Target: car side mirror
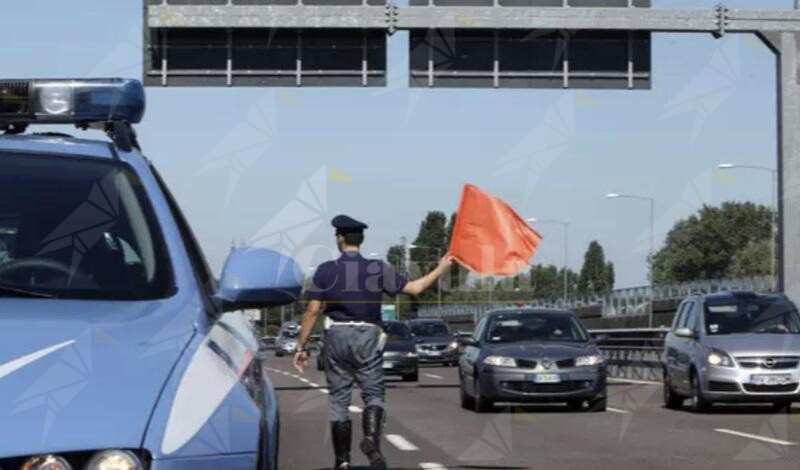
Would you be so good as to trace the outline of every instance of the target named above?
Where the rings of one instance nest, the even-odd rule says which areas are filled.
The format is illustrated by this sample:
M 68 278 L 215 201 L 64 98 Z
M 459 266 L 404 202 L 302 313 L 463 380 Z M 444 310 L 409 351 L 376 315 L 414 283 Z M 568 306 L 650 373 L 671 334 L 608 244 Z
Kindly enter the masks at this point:
M 424 340 L 421 338 L 415 338 L 415 342 L 418 343 L 422 343 Z
M 289 304 L 298 300 L 302 290 L 302 273 L 296 262 L 291 258 L 273 250 L 246 248 L 237 248 L 230 253 L 225 263 L 215 298 L 223 312 L 252 308 L 262 308 Z
M 689 339 L 695 339 L 697 336 L 695 332 L 692 329 L 688 328 L 679 328 L 674 331 L 674 335 L 677 337 Z
M 460 343 L 461 345 L 466 347 L 467 346 L 478 346 L 478 342 L 473 338 L 471 337 L 461 338 Z

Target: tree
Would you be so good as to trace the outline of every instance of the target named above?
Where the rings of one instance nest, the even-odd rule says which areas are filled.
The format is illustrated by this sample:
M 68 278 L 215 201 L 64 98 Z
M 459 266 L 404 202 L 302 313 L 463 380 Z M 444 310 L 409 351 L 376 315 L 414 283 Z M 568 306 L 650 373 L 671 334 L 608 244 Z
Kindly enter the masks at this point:
M 409 250 L 411 262 L 411 277 L 416 277 L 429 271 L 438 264 L 440 257 L 446 252 L 447 234 L 446 226 L 447 218 L 443 212 L 437 211 L 429 211 L 420 225 L 418 234 L 413 243 L 416 247 Z M 433 302 L 438 296 L 437 289 L 433 288 L 424 292 L 414 300 L 424 303 Z
M 406 249 L 403 245 L 400 244 L 396 245 L 392 245 L 387 252 L 387 262 L 399 273 L 405 273 L 407 268 L 406 263 Z
M 614 281 L 614 270 L 612 262 L 606 262 L 603 248 L 596 240 L 590 243 L 584 258 L 584 262 L 580 274 L 578 284 L 578 292 L 585 295 L 602 295 L 608 293 L 613 289 Z
M 767 275 L 771 274 L 772 266 L 770 259 L 772 256 L 772 247 L 769 240 L 750 241 L 747 245 L 735 253 L 730 266 L 727 272 L 727 277 L 734 278 L 740 278 L 757 275 Z
M 773 212 L 768 207 L 748 202 L 727 202 L 718 207 L 704 205 L 696 214 L 675 223 L 667 235 L 664 246 L 652 258 L 653 283 L 658 284 L 666 284 L 708 279 L 716 279 L 726 277 L 731 271 L 738 252 L 754 242 L 769 240 L 773 221 Z M 757 264 L 744 265 L 745 255 L 751 253 L 742 253 L 735 270 L 743 275 L 755 274 L 759 269 Z M 751 263 L 757 261 L 751 256 L 746 256 Z

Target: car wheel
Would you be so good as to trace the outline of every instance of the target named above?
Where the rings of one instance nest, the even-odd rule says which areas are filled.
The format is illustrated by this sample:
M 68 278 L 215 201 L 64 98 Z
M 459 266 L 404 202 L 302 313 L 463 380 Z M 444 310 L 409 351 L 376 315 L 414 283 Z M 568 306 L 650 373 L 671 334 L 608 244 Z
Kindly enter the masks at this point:
M 493 402 L 482 395 L 480 389 L 480 382 L 478 376 L 475 379 L 475 383 L 474 406 L 474 410 L 478 413 L 483 413 L 490 412 L 494 406 Z
M 691 402 L 691 410 L 696 413 L 702 413 L 706 412 L 711 408 L 711 404 L 703 395 L 700 381 L 696 372 L 692 371 L 690 378 L 690 382 L 692 391 Z
M 567 406 L 568 410 L 573 411 L 581 411 L 583 408 L 583 400 L 570 400 L 567 402 Z
M 403 381 L 408 382 L 416 382 L 419 380 L 419 376 L 418 371 L 417 372 L 410 374 L 404 375 L 402 378 Z
M 475 402 L 473 398 L 466 393 L 465 387 L 462 380 L 459 387 L 460 391 L 460 403 L 462 408 L 468 410 L 474 410 L 475 406 Z
M 605 412 L 607 408 L 607 398 L 604 394 L 603 396 L 593 398 L 593 399 L 589 400 L 589 404 L 588 411 L 591 412 Z
M 275 355 L 277 356 L 275 357 L 283 357 L 284 354 L 282 352 L 276 351 Z
M 663 397 L 664 403 L 666 408 L 671 409 L 679 409 L 683 405 L 684 399 L 680 396 L 676 394 L 671 385 L 671 382 L 667 371 L 665 369 L 663 379 Z
M 777 401 L 772 403 L 772 411 L 775 413 L 785 412 L 786 413 L 790 413 L 791 406 L 792 402 L 790 401 Z

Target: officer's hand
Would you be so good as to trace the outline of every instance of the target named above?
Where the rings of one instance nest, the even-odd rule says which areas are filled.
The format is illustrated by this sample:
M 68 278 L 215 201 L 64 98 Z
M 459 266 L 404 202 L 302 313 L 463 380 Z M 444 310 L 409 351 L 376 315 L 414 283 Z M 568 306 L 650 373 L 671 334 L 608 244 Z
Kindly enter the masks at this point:
M 448 254 L 441 258 L 441 259 L 439 263 L 439 267 L 441 271 L 448 269 L 453 264 L 454 258 L 450 255 Z
M 309 358 L 308 351 L 300 351 L 295 354 L 294 359 L 294 366 L 299 373 L 303 374 Z

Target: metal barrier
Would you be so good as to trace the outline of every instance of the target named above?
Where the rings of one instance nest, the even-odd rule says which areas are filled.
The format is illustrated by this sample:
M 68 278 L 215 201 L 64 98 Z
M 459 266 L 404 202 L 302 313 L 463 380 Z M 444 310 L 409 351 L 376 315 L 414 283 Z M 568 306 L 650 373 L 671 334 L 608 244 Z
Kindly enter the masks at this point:
M 590 334 L 594 337 L 607 360 L 609 377 L 633 380 L 652 381 L 662 381 L 661 357 L 664 349 L 664 339 L 669 329 L 658 328 L 656 329 L 628 329 L 606 330 L 590 330 Z
M 602 308 L 602 317 L 611 317 L 643 315 L 647 313 L 650 301 L 680 300 L 693 293 L 701 292 L 710 293 L 739 290 L 762 292 L 772 292 L 774 285 L 774 277 L 767 275 L 732 279 L 715 279 L 652 287 L 646 286 L 617 289 L 604 296 L 577 296 L 569 298 L 565 303 L 563 299 L 524 299 L 526 306 L 549 308 L 576 308 L 596 306 Z M 514 308 L 517 302 L 509 301 L 508 303 L 476 304 L 449 304 L 445 306 L 425 306 L 418 311 L 419 318 L 444 318 L 458 316 L 471 316 L 476 319 L 486 312 L 501 308 Z

